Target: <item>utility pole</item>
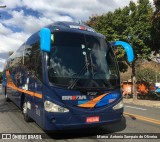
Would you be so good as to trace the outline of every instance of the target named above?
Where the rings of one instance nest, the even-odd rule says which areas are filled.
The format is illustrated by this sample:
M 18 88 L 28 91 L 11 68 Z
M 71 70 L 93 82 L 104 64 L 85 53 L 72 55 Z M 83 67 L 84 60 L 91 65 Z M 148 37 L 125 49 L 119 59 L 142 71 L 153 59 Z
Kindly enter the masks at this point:
M 137 99 L 137 88 L 136 83 L 135 70 L 135 62 L 134 60 L 131 64 L 132 74 L 131 74 L 132 88 L 133 97 L 133 101 L 136 101 Z M 130 43 L 130 39 L 131 37 L 129 34 L 127 39 L 128 43 Z
M 132 77 L 131 81 L 132 79 L 132 84 L 133 84 L 132 88 L 133 92 L 132 90 L 133 96 L 133 101 L 136 101 L 137 99 L 137 88 L 136 83 L 135 70 L 135 62 L 136 61 L 132 62 L 132 74 L 131 79 Z

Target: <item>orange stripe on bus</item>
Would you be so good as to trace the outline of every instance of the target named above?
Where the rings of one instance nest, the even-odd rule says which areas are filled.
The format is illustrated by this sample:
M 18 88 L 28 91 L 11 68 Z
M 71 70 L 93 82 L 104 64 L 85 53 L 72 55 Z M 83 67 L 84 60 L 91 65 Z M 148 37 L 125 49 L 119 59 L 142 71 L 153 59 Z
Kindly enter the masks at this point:
M 19 88 L 13 83 L 11 78 L 10 75 L 9 71 L 6 71 L 7 81 L 10 81 L 8 82 L 7 83 L 7 87 L 11 88 L 18 91 L 22 92 L 31 96 L 34 96 L 38 98 L 42 99 L 42 94 L 40 94 L 26 90 Z
M 7 87 L 11 88 L 18 91 L 22 92 L 31 96 L 34 96 L 38 98 L 42 99 L 42 94 L 40 94 L 26 90 L 21 89 L 17 87 L 12 86 L 7 84 Z
M 93 108 L 97 103 L 99 101 L 105 96 L 108 94 L 103 94 L 99 96 L 90 101 L 83 104 L 78 105 L 78 106 L 83 107 L 89 108 Z

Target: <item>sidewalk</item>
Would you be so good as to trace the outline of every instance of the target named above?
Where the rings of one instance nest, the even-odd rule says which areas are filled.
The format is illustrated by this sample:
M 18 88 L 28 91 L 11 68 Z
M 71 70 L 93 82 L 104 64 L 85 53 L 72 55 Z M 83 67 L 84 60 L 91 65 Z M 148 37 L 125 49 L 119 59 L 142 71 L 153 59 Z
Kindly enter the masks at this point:
M 133 98 L 128 98 L 130 99 L 123 98 L 123 102 L 126 103 L 134 104 L 138 105 L 147 106 L 151 107 L 160 108 L 160 100 L 141 100 L 137 99 L 136 101 L 133 101 Z

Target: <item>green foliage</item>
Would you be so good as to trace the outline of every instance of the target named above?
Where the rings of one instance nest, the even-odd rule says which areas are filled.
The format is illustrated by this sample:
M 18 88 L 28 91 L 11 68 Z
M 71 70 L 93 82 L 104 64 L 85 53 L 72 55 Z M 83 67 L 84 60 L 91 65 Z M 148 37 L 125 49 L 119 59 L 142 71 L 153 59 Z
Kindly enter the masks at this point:
M 118 64 L 120 72 L 124 72 L 123 73 L 127 71 L 128 70 L 128 66 L 125 62 L 121 61 L 119 61 Z
M 147 58 L 150 53 L 151 49 L 151 44 L 150 46 L 151 40 L 150 36 L 151 24 L 151 18 L 153 14 L 153 10 L 150 3 L 149 4 L 149 0 L 139 0 L 137 5 L 133 2 L 131 1 L 129 5 L 121 9 L 122 8 L 117 9 L 113 12 L 109 12 L 103 15 L 90 17 L 89 21 L 86 22 L 87 24 L 106 36 L 107 40 L 112 41 L 120 40 L 125 41 L 127 41 L 133 46 L 136 57 Z M 117 57 L 119 61 L 123 59 L 124 59 L 125 52 L 119 51 L 119 53 Z
M 143 68 L 145 69 L 140 69 L 138 70 L 137 68 L 136 75 L 137 80 L 142 81 L 143 81 L 147 82 L 151 84 L 157 82 L 155 81 L 159 81 L 160 83 L 160 74 L 157 74 L 159 73 L 154 70 L 150 68 Z
M 159 47 L 160 43 L 160 0 L 154 0 L 154 2 L 155 8 L 156 8 L 152 18 L 152 27 L 151 34 L 152 42 L 153 50 L 157 52 L 157 53 L 160 52 L 159 49 L 160 51 L 160 45 Z

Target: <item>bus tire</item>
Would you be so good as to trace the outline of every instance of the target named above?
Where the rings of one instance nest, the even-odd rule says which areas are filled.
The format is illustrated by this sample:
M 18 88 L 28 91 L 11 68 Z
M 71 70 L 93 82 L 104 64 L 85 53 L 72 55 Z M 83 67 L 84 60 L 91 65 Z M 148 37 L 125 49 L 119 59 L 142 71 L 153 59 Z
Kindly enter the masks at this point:
M 23 116 L 25 121 L 27 122 L 31 122 L 31 118 L 29 116 L 27 111 L 28 109 L 27 108 L 27 104 L 26 100 L 23 101 L 22 110 Z
M 5 101 L 8 102 L 10 101 L 7 94 L 5 94 Z
M 6 86 L 5 89 L 5 101 L 8 102 L 11 100 L 8 98 L 7 92 L 6 94 L 7 90 L 6 92 Z

